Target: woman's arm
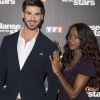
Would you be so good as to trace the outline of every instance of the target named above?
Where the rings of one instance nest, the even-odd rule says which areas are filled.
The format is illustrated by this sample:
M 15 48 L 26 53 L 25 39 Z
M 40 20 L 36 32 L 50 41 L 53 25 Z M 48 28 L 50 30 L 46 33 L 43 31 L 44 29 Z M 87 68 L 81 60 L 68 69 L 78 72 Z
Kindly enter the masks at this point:
M 60 71 L 61 67 L 61 65 L 58 52 L 56 50 L 53 54 L 53 57 L 52 58 L 50 57 L 51 62 L 53 71 L 56 76 L 57 76 L 59 81 L 63 87 L 65 91 L 69 96 L 72 100 L 78 97 L 81 92 L 85 87 L 85 86 L 87 83 L 89 79 L 89 76 L 84 75 L 80 74 L 77 75 L 79 76 L 77 76 L 73 87 L 70 85 L 61 73 Z
M 82 90 L 83 90 L 89 79 L 89 77 L 81 74 L 77 74 L 79 75 L 77 76 L 73 87 L 72 88 L 70 84 L 68 84 L 67 80 L 65 80 L 64 76 L 62 74 L 58 73 L 57 74 L 56 76 L 57 76 L 59 81 L 63 87 L 65 91 L 69 96 L 72 100 L 78 97 Z

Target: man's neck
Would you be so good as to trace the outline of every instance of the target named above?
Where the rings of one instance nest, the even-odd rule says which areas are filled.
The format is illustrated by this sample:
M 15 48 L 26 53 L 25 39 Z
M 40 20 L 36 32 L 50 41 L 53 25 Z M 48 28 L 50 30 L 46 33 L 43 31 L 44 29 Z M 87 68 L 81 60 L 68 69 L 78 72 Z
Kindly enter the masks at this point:
M 23 28 L 21 35 L 24 39 L 26 42 L 30 41 L 31 39 L 35 37 L 39 30 L 38 28 L 34 30 L 30 30 L 25 28 Z

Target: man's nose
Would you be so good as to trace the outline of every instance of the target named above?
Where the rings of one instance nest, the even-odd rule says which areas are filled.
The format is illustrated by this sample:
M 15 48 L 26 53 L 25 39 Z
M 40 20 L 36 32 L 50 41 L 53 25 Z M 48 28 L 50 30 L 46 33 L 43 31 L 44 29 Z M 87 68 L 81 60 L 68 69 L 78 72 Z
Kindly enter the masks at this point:
M 35 14 L 31 14 L 31 20 L 34 20 L 35 18 Z

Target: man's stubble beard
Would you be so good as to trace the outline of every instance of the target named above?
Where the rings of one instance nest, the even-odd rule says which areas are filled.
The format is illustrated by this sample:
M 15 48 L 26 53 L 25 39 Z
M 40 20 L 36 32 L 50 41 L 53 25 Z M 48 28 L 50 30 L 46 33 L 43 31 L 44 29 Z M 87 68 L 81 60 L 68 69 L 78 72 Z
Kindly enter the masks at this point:
M 35 28 L 33 24 L 33 28 L 32 26 L 31 28 L 23 18 L 23 21 L 25 25 L 29 30 L 33 31 L 37 29 L 38 28 L 40 28 L 41 24 L 42 21 L 38 23 L 36 22 L 38 21 L 27 21 L 30 22 L 35 22 L 36 23 Z

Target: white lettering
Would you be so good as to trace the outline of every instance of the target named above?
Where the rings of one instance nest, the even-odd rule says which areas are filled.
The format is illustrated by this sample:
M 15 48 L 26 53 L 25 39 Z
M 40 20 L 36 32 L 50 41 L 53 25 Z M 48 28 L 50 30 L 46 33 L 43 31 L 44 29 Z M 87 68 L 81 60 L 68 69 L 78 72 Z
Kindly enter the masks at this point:
M 96 25 L 90 25 L 92 26 L 88 26 L 94 31 L 95 36 L 100 36 L 100 26 L 98 25 L 94 26 Z
M 0 4 L 3 4 L 1 5 L 6 4 L 15 4 L 15 0 L 0 0 Z
M 46 33 L 63 33 L 63 27 L 59 27 L 57 26 L 53 27 L 50 26 L 46 27 Z
M 73 3 L 73 5 L 80 6 L 78 5 L 83 6 L 95 6 L 95 0 L 62 0 L 62 2 L 66 2 Z
M 18 31 L 21 27 L 21 25 L 17 24 L 3 24 L 1 21 L 0 23 L 0 32 L 9 32 L 11 34 Z
M 100 92 L 94 92 L 96 91 L 92 92 L 86 92 L 88 95 L 88 97 L 100 97 Z

